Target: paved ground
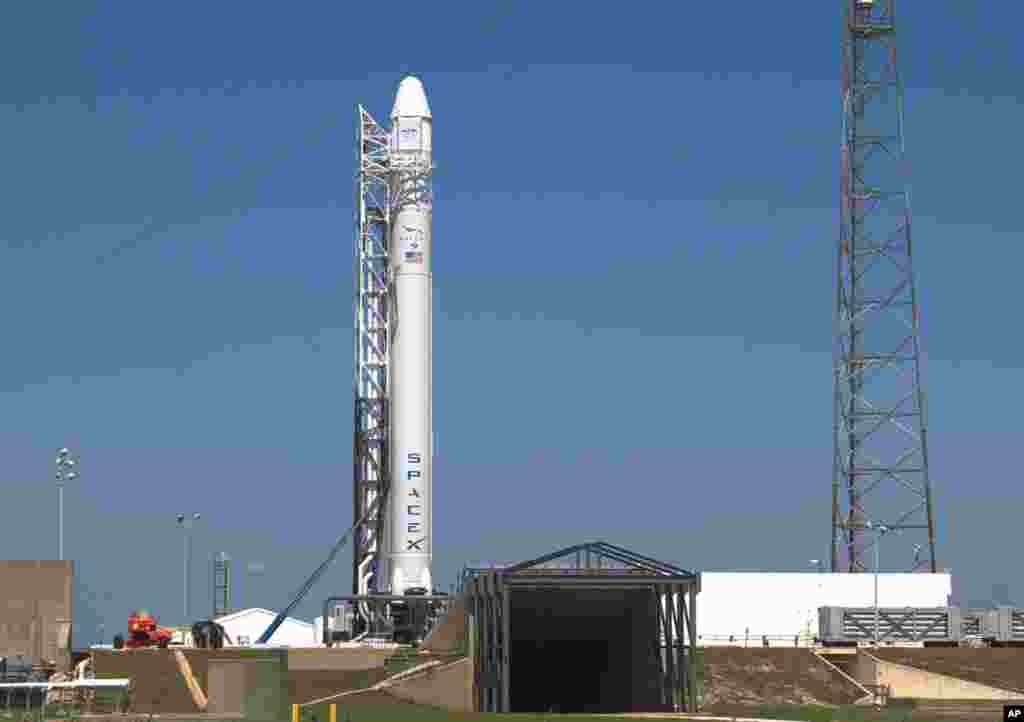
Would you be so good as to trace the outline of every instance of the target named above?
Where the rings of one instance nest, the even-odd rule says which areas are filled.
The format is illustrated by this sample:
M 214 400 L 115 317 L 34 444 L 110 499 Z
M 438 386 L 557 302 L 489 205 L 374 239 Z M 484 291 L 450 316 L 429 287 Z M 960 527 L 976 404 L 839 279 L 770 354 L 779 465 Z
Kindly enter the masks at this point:
M 880 659 L 1003 689 L 1024 691 L 1024 648 L 965 648 L 914 648 L 869 650 L 872 654 Z

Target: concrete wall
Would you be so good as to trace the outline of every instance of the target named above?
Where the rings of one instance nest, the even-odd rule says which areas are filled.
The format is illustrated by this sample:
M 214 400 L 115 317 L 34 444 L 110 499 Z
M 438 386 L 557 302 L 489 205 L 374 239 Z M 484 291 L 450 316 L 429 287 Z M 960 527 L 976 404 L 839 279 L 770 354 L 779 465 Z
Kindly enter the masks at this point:
M 199 711 L 177 666 L 172 650 L 145 648 L 123 651 L 93 650 L 93 668 L 98 677 L 107 676 L 133 679 L 133 688 L 131 697 L 134 711 L 141 713 L 195 713 Z M 204 693 L 208 688 L 208 657 L 216 652 L 211 650 L 183 649 L 183 653 L 188 660 L 194 677 Z
M 447 610 L 445 617 L 432 629 L 422 645 L 423 649 L 440 654 L 460 652 L 465 642 L 467 630 L 467 613 L 461 604 L 455 604 Z
M 200 712 L 175 661 L 174 651 L 181 651 L 188 661 L 194 678 L 209 700 L 208 711 L 220 710 L 228 714 L 241 714 L 247 718 L 260 721 L 265 719 L 284 720 L 288 718 L 287 707 L 290 703 L 288 688 L 289 650 L 232 648 L 219 650 L 142 648 L 122 651 L 93 649 L 93 665 L 97 676 L 113 676 L 133 679 L 131 699 L 133 711 L 143 714 L 194 714 Z M 258 706 L 284 716 L 260 717 Z M 249 701 L 240 706 L 236 696 L 240 688 Z
M 854 677 L 863 685 L 889 685 L 891 696 L 897 698 L 924 698 L 934 700 L 1013 700 L 1021 698 L 1021 692 L 1005 690 L 940 674 L 881 660 L 861 649 L 854 664 Z
M 63 668 L 70 664 L 70 626 L 72 618 L 72 589 L 73 569 L 71 561 L 31 560 L 1 560 L 0 565 L 0 656 L 27 655 L 35 662 L 53 661 Z
M 217 714 L 239 714 L 247 720 L 258 722 L 282 722 L 289 718 L 288 675 L 288 655 L 286 650 L 221 650 L 208 658 L 209 702 L 206 712 Z
M 421 674 L 397 682 L 388 686 L 387 692 L 401 700 L 459 711 L 473 711 L 474 700 L 473 693 L 473 659 L 464 658 L 456 662 L 429 670 Z

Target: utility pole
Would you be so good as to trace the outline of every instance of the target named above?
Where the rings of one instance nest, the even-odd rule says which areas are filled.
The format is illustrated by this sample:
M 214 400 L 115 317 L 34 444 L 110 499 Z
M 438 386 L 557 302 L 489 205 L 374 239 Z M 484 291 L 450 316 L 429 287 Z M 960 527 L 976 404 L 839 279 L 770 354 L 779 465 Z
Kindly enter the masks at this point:
M 863 532 L 873 524 L 893 530 L 915 530 L 923 539 L 923 552 L 913 566 L 937 572 L 933 502 L 929 473 L 924 390 L 920 370 L 920 319 L 911 248 L 911 210 L 904 144 L 902 85 L 897 71 L 895 0 L 842 0 L 841 46 L 842 50 L 841 94 L 842 132 L 840 155 L 840 227 L 835 272 L 834 390 L 831 571 L 866 572 L 864 556 L 873 541 Z
M 201 513 L 194 513 L 190 515 L 179 513 L 176 518 L 179 525 L 183 528 L 184 534 L 183 577 L 183 610 L 184 618 L 183 623 L 188 624 L 190 619 L 189 602 L 190 600 L 189 589 L 191 558 L 191 534 L 193 523 L 201 519 Z
M 78 472 L 74 470 L 77 465 L 77 460 L 69 449 L 65 447 L 58 450 L 56 454 L 56 464 L 57 470 L 55 476 L 58 489 L 58 559 L 64 561 L 64 487 L 66 483 L 76 480 L 79 476 Z
M 878 592 L 881 542 L 883 537 L 889 530 L 885 525 L 877 527 L 877 537 L 875 543 L 874 585 L 874 643 L 876 647 L 879 642 L 879 622 L 880 618 L 879 609 L 879 596 Z

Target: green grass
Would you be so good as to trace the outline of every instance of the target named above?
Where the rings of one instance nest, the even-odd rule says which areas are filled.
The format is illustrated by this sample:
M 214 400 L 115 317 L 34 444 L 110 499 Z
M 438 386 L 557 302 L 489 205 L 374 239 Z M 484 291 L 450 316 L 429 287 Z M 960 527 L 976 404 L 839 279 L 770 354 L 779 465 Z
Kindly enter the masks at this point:
M 382 705 L 347 703 L 338 705 L 337 722 L 557 722 L 564 720 L 575 722 L 614 722 L 618 720 L 624 721 L 632 718 L 624 717 L 611 717 L 583 714 L 514 713 L 507 714 L 455 712 L 423 705 L 406 704 Z M 325 704 L 324 709 L 303 710 L 301 722 L 329 722 L 328 712 Z
M 361 703 L 355 698 L 350 701 L 339 701 L 337 709 L 337 722 L 456 722 L 556 722 L 563 720 L 574 722 L 607 722 L 630 719 L 626 717 L 611 717 L 583 714 L 568 714 L 520 713 L 508 714 L 455 712 L 423 705 L 399 703 L 391 704 Z M 839 708 L 813 705 L 762 705 L 747 709 L 737 716 L 752 718 L 792 720 L 796 722 L 906 722 L 911 719 L 909 709 L 889 708 L 878 711 L 868 708 L 848 706 Z M 329 722 L 328 703 L 302 709 L 301 722 Z M 914 718 L 913 722 L 925 722 Z
M 838 711 L 834 708 L 815 705 L 758 705 L 748 712 L 744 712 L 743 716 L 754 718 L 797 720 L 801 722 L 832 722 L 837 719 L 834 714 Z
M 797 722 L 909 722 L 926 722 L 912 717 L 910 708 L 894 706 L 887 707 L 877 710 L 871 707 L 861 707 L 850 705 L 835 707 L 812 705 L 758 705 L 745 710 L 736 716 L 752 718 L 790 720 Z
M 557 722 L 561 720 L 576 722 L 608 722 L 631 719 L 627 717 L 612 717 L 588 714 L 503 713 L 482 713 L 458 712 L 422 705 L 397 702 L 393 704 L 360 703 L 357 696 L 350 701 L 337 702 L 337 722 Z M 767 713 L 783 712 L 782 708 L 766 708 L 756 715 L 753 710 L 745 716 L 797 720 L 801 722 L 833 722 L 832 709 L 822 708 L 790 708 L 785 711 L 792 716 L 772 716 Z M 301 709 L 301 722 L 329 722 L 329 703 Z
M 626 721 L 628 717 L 611 717 L 583 714 L 565 714 L 523 713 L 509 714 L 454 712 L 425 705 L 398 703 L 393 704 L 363 703 L 354 700 L 338 703 L 337 722 L 557 722 L 562 719 L 571 722 L 603 722 Z M 762 705 L 743 712 L 742 716 L 752 718 L 792 720 L 796 722 L 906 722 L 910 720 L 909 711 L 895 708 L 877 712 L 869 708 L 835 708 L 810 705 Z M 36 722 L 60 719 L 75 720 L 77 710 L 65 710 L 57 706 L 47 707 L 44 717 L 38 707 L 32 708 L 26 716 L 23 710 L 0 710 L 0 719 Z M 328 704 L 301 709 L 301 722 L 329 722 Z M 203 722 L 198 718 L 194 720 L 179 719 L 174 722 Z
M 384 667 L 391 676 L 411 668 L 423 662 L 423 658 L 418 655 L 418 650 L 410 647 L 400 647 L 396 652 L 384 660 Z
M 116 672 L 99 672 L 95 673 L 95 679 L 123 679 L 125 678 L 123 674 Z

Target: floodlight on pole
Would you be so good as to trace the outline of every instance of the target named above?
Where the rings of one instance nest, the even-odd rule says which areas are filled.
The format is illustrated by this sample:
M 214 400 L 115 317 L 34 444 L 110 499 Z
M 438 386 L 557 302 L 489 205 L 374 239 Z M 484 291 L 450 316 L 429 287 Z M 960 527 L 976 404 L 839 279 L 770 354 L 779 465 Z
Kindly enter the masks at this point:
M 66 483 L 76 480 L 81 475 L 77 472 L 72 470 L 77 466 L 77 460 L 68 448 L 64 447 L 57 450 L 55 462 L 57 467 L 55 478 L 58 489 L 58 558 L 64 561 L 64 487 Z

